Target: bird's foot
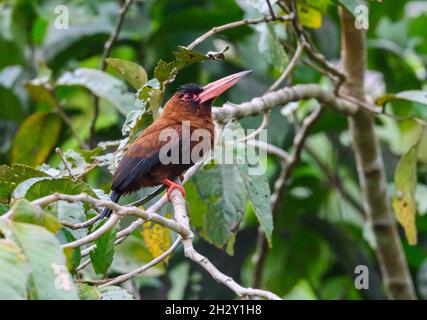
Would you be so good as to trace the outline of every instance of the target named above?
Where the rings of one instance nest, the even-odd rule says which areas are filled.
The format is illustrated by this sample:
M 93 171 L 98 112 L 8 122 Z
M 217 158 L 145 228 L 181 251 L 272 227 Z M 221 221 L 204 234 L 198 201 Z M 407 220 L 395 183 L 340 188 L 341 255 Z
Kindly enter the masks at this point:
M 184 176 L 185 175 L 181 174 L 178 176 L 181 181 L 181 183 L 184 182 Z
M 174 189 L 178 189 L 181 193 L 184 198 L 186 195 L 186 194 L 185 190 L 181 184 L 177 183 L 174 182 L 168 179 L 165 179 L 161 182 L 168 187 L 167 192 L 167 198 L 170 202 L 170 195 L 171 193 Z

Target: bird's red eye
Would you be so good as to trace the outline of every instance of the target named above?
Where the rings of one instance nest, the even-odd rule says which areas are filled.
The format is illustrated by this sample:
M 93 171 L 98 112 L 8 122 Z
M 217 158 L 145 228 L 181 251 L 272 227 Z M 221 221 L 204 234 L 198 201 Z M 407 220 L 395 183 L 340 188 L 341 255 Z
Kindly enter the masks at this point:
M 193 101 L 195 99 L 196 95 L 197 94 L 191 93 L 186 93 L 185 95 L 184 93 L 183 99 L 186 101 Z

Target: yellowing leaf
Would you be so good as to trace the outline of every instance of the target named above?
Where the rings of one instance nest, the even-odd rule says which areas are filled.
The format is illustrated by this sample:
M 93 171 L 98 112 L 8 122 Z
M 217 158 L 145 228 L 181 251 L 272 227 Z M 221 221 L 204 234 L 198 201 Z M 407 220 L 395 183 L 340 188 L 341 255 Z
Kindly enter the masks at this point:
M 59 116 L 53 113 L 48 113 L 36 112 L 27 118 L 21 126 L 18 131 L 13 142 L 12 153 L 12 162 L 34 166 L 40 165 L 46 160 L 55 144 L 60 132 L 62 122 Z
M 393 197 L 392 204 L 395 211 L 397 219 L 402 226 L 409 244 L 414 245 L 417 243 L 417 234 L 415 217 L 416 216 L 415 192 L 417 180 L 416 166 L 417 164 L 417 154 L 419 142 L 412 146 L 406 154 L 402 156 L 397 166 L 395 174 L 395 194 Z
M 164 227 L 158 224 L 154 223 L 150 221 L 148 221 L 143 224 L 142 233 L 143 238 L 149 250 L 153 257 L 157 257 L 164 253 L 170 247 L 172 242 L 170 229 Z M 166 216 L 170 219 L 171 215 L 169 212 Z M 167 263 L 169 258 L 168 256 L 164 261 Z
M 298 6 L 298 14 L 299 22 L 304 26 L 310 28 L 318 29 L 321 28 L 322 24 L 322 12 L 315 8 L 305 4 L 306 3 L 303 3 Z

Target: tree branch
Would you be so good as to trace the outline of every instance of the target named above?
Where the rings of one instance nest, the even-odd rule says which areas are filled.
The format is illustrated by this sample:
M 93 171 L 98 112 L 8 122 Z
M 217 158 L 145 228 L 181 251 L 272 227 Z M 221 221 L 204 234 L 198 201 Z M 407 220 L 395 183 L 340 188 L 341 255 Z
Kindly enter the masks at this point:
M 217 281 L 223 284 L 232 290 L 240 297 L 261 297 L 272 300 L 280 300 L 280 297 L 268 291 L 243 287 L 237 283 L 230 277 L 219 271 L 207 258 L 196 251 L 193 246 L 193 234 L 189 234 L 189 235 L 181 237 L 184 248 L 184 253 L 186 257 L 197 263 L 201 266 Z M 171 200 L 174 208 L 175 220 L 181 225 L 186 228 L 190 228 L 189 218 L 186 211 L 186 203 L 179 190 L 174 189 L 171 194 Z
M 312 84 L 303 84 L 285 88 L 273 92 L 267 93 L 261 97 L 257 97 L 248 102 L 246 102 L 239 104 L 226 103 L 220 108 L 213 108 L 213 116 L 216 121 L 220 123 L 227 123 L 232 120 L 258 114 L 270 110 L 275 106 L 282 105 L 295 101 L 311 99 L 315 99 L 320 103 L 330 108 L 335 111 L 349 115 L 356 113 L 360 108 L 359 104 L 337 97 L 331 92 L 325 90 L 318 85 Z
M 263 23 L 268 23 L 274 21 L 289 21 L 294 18 L 294 14 L 290 14 L 286 16 L 267 16 L 255 19 L 245 19 L 229 23 L 219 26 L 214 27 L 204 34 L 199 37 L 186 47 L 190 49 L 193 49 L 208 38 L 217 33 L 230 29 L 246 25 L 251 25 Z
M 175 251 L 178 247 L 181 242 L 181 238 L 177 238 L 171 246 L 170 248 L 165 251 L 160 255 L 145 265 L 135 270 L 125 274 L 119 276 L 113 279 L 109 279 L 104 282 L 104 283 L 99 286 L 102 287 L 118 284 L 128 280 L 135 276 L 140 274 L 151 268 L 157 264 L 163 261 Z
M 387 187 L 383 161 L 377 136 L 374 130 L 374 122 L 373 115 L 365 110 L 360 109 L 357 113 L 353 114 L 349 119 L 360 185 L 364 199 L 364 205 L 368 220 L 372 225 L 377 243 L 377 254 L 388 295 L 393 299 L 415 299 L 415 293 L 407 264 L 404 255 L 397 229 L 387 197 Z M 341 53 L 342 65 L 347 77 L 346 81 L 342 89 L 343 93 L 353 97 L 360 101 L 365 102 L 364 83 L 364 76 L 366 65 L 365 35 L 363 31 L 354 29 L 354 17 L 344 9 L 340 8 L 340 15 L 342 35 L 341 40 Z

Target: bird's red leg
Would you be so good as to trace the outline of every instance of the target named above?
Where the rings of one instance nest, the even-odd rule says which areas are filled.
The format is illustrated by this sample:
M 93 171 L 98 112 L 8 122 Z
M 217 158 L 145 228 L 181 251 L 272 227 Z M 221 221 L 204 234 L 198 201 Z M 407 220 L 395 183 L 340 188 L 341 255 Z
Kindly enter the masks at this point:
M 182 194 L 184 198 L 186 195 L 186 193 L 182 185 L 174 182 L 168 179 L 164 179 L 160 182 L 168 187 L 167 192 L 167 197 L 169 201 L 170 199 L 170 194 L 174 189 L 178 189 Z
M 182 183 L 184 180 L 184 176 L 185 175 L 181 174 L 180 173 L 179 178 L 181 181 Z

